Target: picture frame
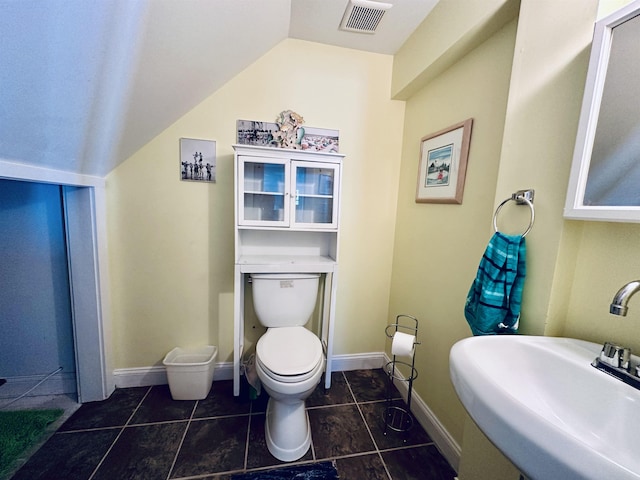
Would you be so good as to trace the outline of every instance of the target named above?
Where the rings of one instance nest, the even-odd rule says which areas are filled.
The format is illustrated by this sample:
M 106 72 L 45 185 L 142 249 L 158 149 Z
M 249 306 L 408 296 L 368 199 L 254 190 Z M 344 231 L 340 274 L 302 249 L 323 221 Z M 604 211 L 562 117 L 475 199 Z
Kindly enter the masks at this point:
M 180 180 L 197 182 L 212 183 L 216 183 L 216 142 L 211 140 L 205 140 L 186 138 L 180 138 Z
M 264 122 L 245 120 L 236 120 L 237 139 L 237 143 L 243 145 L 250 145 L 268 147 L 275 147 L 274 134 L 279 128 L 275 122 Z
M 416 194 L 416 203 L 439 203 L 462 204 L 473 120 L 470 118 L 461 122 L 434 133 L 421 137 Z

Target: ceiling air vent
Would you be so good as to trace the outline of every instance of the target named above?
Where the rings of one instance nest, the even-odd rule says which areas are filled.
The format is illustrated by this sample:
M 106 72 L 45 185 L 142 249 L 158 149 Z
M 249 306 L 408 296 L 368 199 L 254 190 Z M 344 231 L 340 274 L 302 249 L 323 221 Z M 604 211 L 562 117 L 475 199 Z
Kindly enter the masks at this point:
M 366 33 L 375 33 L 380 21 L 387 10 L 391 8 L 393 4 L 379 2 L 368 0 L 350 0 L 348 4 L 340 25 L 340 29 L 353 32 Z

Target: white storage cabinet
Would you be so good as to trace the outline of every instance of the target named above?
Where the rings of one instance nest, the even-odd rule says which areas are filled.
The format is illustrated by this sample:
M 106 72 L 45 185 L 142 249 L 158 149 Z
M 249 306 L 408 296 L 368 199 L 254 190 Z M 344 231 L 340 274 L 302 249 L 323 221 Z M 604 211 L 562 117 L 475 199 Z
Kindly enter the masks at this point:
M 244 297 L 245 275 L 252 273 L 290 273 L 311 272 L 324 274 L 321 332 L 317 332 L 322 340 L 327 358 L 325 388 L 330 387 L 333 328 L 335 312 L 335 293 L 337 285 L 340 200 L 342 162 L 344 157 L 340 154 L 239 145 L 234 145 L 235 155 L 235 271 L 234 294 L 234 394 L 239 395 L 240 367 L 244 352 Z
M 238 226 L 273 227 L 280 227 L 296 229 L 313 229 L 334 230 L 338 228 L 337 220 L 338 206 L 336 191 L 339 181 L 339 164 L 294 160 L 283 158 L 275 158 L 240 155 L 238 159 L 238 186 L 240 190 L 238 197 Z

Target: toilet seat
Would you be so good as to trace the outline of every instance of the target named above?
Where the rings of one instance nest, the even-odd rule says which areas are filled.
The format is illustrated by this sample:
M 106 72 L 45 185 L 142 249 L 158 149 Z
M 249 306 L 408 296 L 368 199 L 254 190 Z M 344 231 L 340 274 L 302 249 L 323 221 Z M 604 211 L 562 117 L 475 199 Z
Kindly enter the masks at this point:
M 266 375 L 272 380 L 279 383 L 284 384 L 299 384 L 303 383 L 307 380 L 315 376 L 318 371 L 324 369 L 324 362 L 320 361 L 312 370 L 303 374 L 297 375 L 279 375 L 273 372 L 264 366 L 257 356 L 257 364 L 262 372 Z
M 259 340 L 256 347 L 256 358 L 267 375 L 277 381 L 286 383 L 301 382 L 314 375 L 323 364 L 323 355 L 322 344 L 317 336 L 302 326 L 286 327 L 270 328 Z

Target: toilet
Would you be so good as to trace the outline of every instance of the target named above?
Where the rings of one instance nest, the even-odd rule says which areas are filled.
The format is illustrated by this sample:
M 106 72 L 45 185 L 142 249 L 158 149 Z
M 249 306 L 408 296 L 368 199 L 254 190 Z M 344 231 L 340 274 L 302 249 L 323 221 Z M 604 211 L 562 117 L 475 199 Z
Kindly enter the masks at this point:
M 258 341 L 256 347 L 256 370 L 263 387 L 270 396 L 266 413 L 265 438 L 268 449 L 273 456 L 282 461 L 294 461 L 305 455 L 311 443 L 311 434 L 308 416 L 305 407 L 305 401 L 315 389 L 321 379 L 325 365 L 325 358 L 320 338 L 304 327 L 314 311 L 318 290 L 319 274 L 252 274 L 253 303 L 258 321 L 268 329 Z

